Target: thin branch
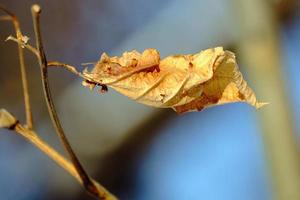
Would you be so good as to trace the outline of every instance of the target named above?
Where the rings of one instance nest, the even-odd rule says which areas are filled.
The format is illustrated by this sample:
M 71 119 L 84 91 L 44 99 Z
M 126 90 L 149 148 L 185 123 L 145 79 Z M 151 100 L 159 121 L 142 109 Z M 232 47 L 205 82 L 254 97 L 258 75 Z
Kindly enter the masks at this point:
M 39 62 L 41 70 L 42 81 L 44 93 L 48 109 L 49 114 L 51 117 L 53 124 L 60 139 L 63 144 L 66 151 L 70 157 L 72 162 L 78 173 L 81 179 L 86 190 L 95 197 L 99 199 L 107 199 L 107 196 L 103 196 L 104 191 L 102 191 L 102 187 L 97 186 L 94 182 L 88 175 L 84 169 L 72 148 L 66 137 L 62 127 L 54 105 L 51 94 L 48 77 L 48 66 L 46 56 L 43 47 L 41 35 L 40 24 L 40 17 L 41 9 L 39 5 L 35 4 L 31 8 L 36 40 L 36 44 L 39 54 Z
M 86 78 L 72 66 L 61 62 L 53 62 L 47 63 L 47 61 L 43 48 L 40 31 L 39 22 L 40 7 L 37 5 L 32 6 L 32 12 L 36 37 L 37 49 L 27 43 L 23 38 L 24 38 L 20 30 L 19 23 L 14 14 L 4 8 L 0 4 L 0 8 L 9 15 L 7 16 L 0 16 L 0 20 L 9 20 L 13 22 L 15 26 L 17 38 L 10 36 L 6 39 L 18 43 L 21 66 L 22 73 L 26 71 L 22 70 L 25 69 L 23 52 L 23 48 L 26 48 L 35 54 L 38 58 L 41 69 L 42 80 L 45 98 L 50 116 L 58 134 L 65 148 L 71 159 L 72 163 L 68 161 L 45 142 L 40 139 L 34 131 L 32 131 L 32 123 L 27 122 L 27 127 L 22 126 L 18 121 L 12 126 L 14 130 L 23 136 L 36 146 L 66 170 L 82 184 L 89 193 L 98 199 L 109 200 L 114 200 L 118 199 L 108 192 L 104 187 L 94 180 L 89 177 L 83 168 L 70 145 L 64 133 L 55 109 L 50 90 L 48 78 L 48 67 L 57 67 L 64 68 L 77 75 L 83 78 Z M 25 87 L 27 88 L 27 84 L 26 72 L 25 75 L 25 79 L 23 75 L 21 80 L 25 80 Z M 25 97 L 29 97 L 28 89 L 24 89 Z M 28 113 L 27 105 L 25 100 L 26 113 Z M 29 107 L 30 113 L 31 113 L 30 105 Z
M 25 138 L 42 151 L 53 160 L 63 168 L 67 171 L 75 178 L 81 183 L 81 180 L 76 170 L 73 165 L 73 164 L 68 161 L 61 155 L 51 147 L 45 142 L 37 136 L 37 135 L 34 131 L 27 129 L 24 127 L 19 123 L 15 126 L 14 130 Z
M 48 68 L 63 68 L 80 77 L 90 82 L 95 82 L 89 77 L 85 76 L 80 72 L 78 72 L 74 66 L 64 63 L 57 61 L 48 61 L 47 64 Z M 32 52 L 38 59 L 40 59 L 40 55 L 38 50 L 34 47 L 29 44 L 24 42 L 25 41 L 20 41 L 14 37 L 13 36 L 9 36 L 6 40 L 7 41 L 12 41 L 18 43 L 18 44 Z M 105 85 L 97 83 L 94 83 L 104 87 L 105 87 Z M 95 64 L 93 63 L 84 63 L 84 65 L 87 64 Z
M 67 160 L 60 154 L 45 142 L 37 136 L 37 135 L 34 131 L 30 130 L 23 126 L 19 123 L 17 123 L 14 129 L 15 131 L 24 137 L 34 145 L 42 151 L 60 166 L 64 169 L 80 183 L 83 185 L 85 183 L 83 183 L 79 173 L 78 174 L 77 170 L 72 163 Z M 98 190 L 101 188 L 99 196 L 101 196 L 101 199 L 110 200 L 117 200 L 117 198 L 115 197 L 107 190 L 97 182 L 95 180 L 91 179 L 92 182 L 97 186 Z
M 21 46 L 19 42 L 18 46 L 18 50 L 20 66 L 22 80 L 23 92 L 25 108 L 26 120 L 26 125 L 27 125 L 29 129 L 33 129 L 33 124 L 32 111 L 30 102 L 30 98 L 29 93 L 27 76 L 25 62 L 24 58 L 24 54 L 22 46 Z M 8 16 L 4 16 L 0 19 L 4 20 L 8 20 L 9 16 L 13 24 L 16 34 L 17 40 L 18 42 L 22 41 L 23 37 L 23 36 L 20 29 L 20 25 L 18 20 L 16 16 L 11 12 L 4 7 L 0 5 L 0 10 L 4 11 Z
M 0 20 L 3 21 L 11 21 L 12 20 L 10 16 L 6 15 L 4 16 L 0 16 Z M 0 6 L 1 8 L 1 4 Z
M 88 77 L 84 76 L 81 72 L 78 72 L 74 66 L 64 63 L 57 61 L 48 61 L 47 64 L 48 68 L 61 68 L 65 69 L 78 76 L 86 80 L 93 82 L 93 80 Z M 5 40 L 8 41 L 12 41 L 18 43 L 18 44 L 32 52 L 38 59 L 40 59 L 40 55 L 38 50 L 36 48 L 29 44 L 24 42 L 25 41 L 20 41 L 16 38 L 12 36 L 7 36 L 9 37 Z M 86 64 L 94 64 L 92 63 L 83 63 Z
M 44 141 L 39 137 L 37 133 L 20 124 L 18 120 L 10 113 L 3 109 L 0 109 L 0 128 L 4 128 L 12 130 L 24 137 L 27 140 L 43 152 L 50 158 L 77 180 L 80 184 L 83 184 L 81 179 L 76 169 L 72 163 L 65 159 L 65 157 L 63 156 L 50 146 Z M 103 199 L 110 200 L 117 200 L 117 198 L 113 195 L 97 182 L 94 180 L 92 180 L 97 187 L 101 188 L 101 196 L 106 197 Z
M 78 72 L 74 66 L 64 63 L 57 61 L 49 61 L 48 63 L 47 61 L 47 66 L 53 68 L 51 67 L 58 68 L 62 68 L 66 69 L 71 72 L 78 76 L 79 76 L 85 79 L 87 78 L 82 75 L 82 73 Z M 38 59 L 40 59 L 40 55 L 38 50 L 34 47 L 29 44 L 24 42 L 25 41 L 20 41 L 16 38 L 10 35 L 10 36 L 7 37 L 6 41 L 12 41 L 18 43 L 18 44 L 32 52 Z
M 82 73 L 77 71 L 75 67 L 71 65 L 64 63 L 56 61 L 48 61 L 47 64 L 48 68 L 61 68 L 65 69 L 82 78 L 90 83 L 93 83 L 94 85 L 98 85 L 102 87 L 101 91 L 107 91 L 107 86 L 104 84 L 97 83 L 91 78 L 86 76 Z M 17 40 L 15 37 L 11 36 L 10 36 L 5 40 L 8 41 L 12 41 L 17 43 L 21 45 L 25 48 L 32 52 L 38 59 L 40 59 L 40 55 L 37 49 L 32 46 L 29 44 L 22 41 Z M 90 64 L 94 64 L 92 63 L 87 63 Z
M 7 41 L 13 41 L 19 44 L 20 46 L 21 44 L 21 47 L 28 49 L 30 51 L 35 54 L 35 55 L 39 60 L 39 54 L 38 50 L 29 44 L 25 43 L 22 39 L 21 41 L 16 38 L 12 36 L 8 36 L 6 40 Z

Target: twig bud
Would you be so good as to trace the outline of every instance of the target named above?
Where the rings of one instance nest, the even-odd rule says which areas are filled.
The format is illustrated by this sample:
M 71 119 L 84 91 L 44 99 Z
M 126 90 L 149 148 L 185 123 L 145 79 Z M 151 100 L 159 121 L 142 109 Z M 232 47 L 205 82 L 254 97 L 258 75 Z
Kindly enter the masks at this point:
M 38 4 L 34 4 L 33 6 L 32 4 L 31 10 L 36 13 L 40 13 L 41 12 L 41 8 Z
M 9 112 L 4 109 L 0 109 L 0 128 L 2 128 L 13 129 L 13 128 L 17 123 L 17 121 L 14 116 L 12 116 Z

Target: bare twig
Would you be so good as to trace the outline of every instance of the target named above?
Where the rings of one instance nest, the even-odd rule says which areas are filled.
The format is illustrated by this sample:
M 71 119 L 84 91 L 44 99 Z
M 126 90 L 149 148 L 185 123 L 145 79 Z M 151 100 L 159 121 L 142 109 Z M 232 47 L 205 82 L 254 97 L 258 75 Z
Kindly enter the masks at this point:
M 10 36 L 6 39 L 18 43 L 19 49 L 19 53 L 23 84 L 23 88 L 25 99 L 25 104 L 27 120 L 27 126 L 21 125 L 17 119 L 4 109 L 0 110 L 0 128 L 7 128 L 15 131 L 24 137 L 37 147 L 67 171 L 81 183 L 90 194 L 98 199 L 105 200 L 118 200 L 115 196 L 111 194 L 100 184 L 88 176 L 74 152 L 65 135 L 61 125 L 52 100 L 48 77 L 48 67 L 57 67 L 64 68 L 77 75 L 83 78 L 86 78 L 72 66 L 61 62 L 52 62 L 48 63 L 43 48 L 40 30 L 39 19 L 41 8 L 37 5 L 33 5 L 31 10 L 33 18 L 36 39 L 37 49 L 34 47 L 28 44 L 21 32 L 18 20 L 13 13 L 9 11 L 0 5 L 0 9 L 6 12 L 7 16 L 0 16 L 0 20 L 9 20 L 13 22 L 15 27 L 17 38 Z M 49 113 L 56 130 L 64 146 L 64 147 L 71 159 L 71 163 L 41 139 L 37 135 L 32 129 L 33 128 L 32 124 L 31 111 L 29 103 L 29 96 L 26 75 L 23 52 L 23 48 L 27 48 L 37 56 L 41 69 L 41 73 L 44 92 L 45 97 Z
M 81 72 L 78 72 L 74 66 L 64 63 L 57 61 L 48 61 L 47 64 L 48 68 L 61 68 L 65 69 L 78 76 L 86 80 L 93 81 L 88 77 L 84 76 Z M 40 59 L 40 55 L 38 50 L 36 48 L 29 44 L 24 42 L 25 41 L 20 41 L 16 38 L 10 35 L 10 36 L 7 37 L 6 41 L 12 41 L 18 43 L 18 44 L 32 52 L 37 58 L 38 59 Z M 93 63 L 84 63 L 84 65 L 87 64 L 95 64 Z
M 102 90 L 107 91 L 107 89 L 106 85 L 98 83 L 97 83 L 92 79 L 91 78 L 86 76 L 82 73 L 77 71 L 75 67 L 71 65 L 57 61 L 48 61 L 47 64 L 48 68 L 60 68 L 65 69 L 89 82 L 89 83 L 93 83 L 102 87 L 101 92 Z M 13 36 L 9 36 L 6 40 L 7 41 L 12 41 L 18 43 L 18 44 L 32 52 L 38 59 L 40 59 L 40 55 L 37 49 L 30 45 L 30 44 L 23 42 L 25 41 L 20 41 L 14 37 Z M 94 64 L 92 63 L 87 63 L 90 64 Z
M 15 131 L 24 137 L 28 140 L 47 155 L 53 160 L 60 166 L 64 169 L 78 181 L 82 184 L 84 184 L 80 175 L 75 167 L 72 163 L 67 160 L 55 150 L 51 147 L 48 144 L 38 137 L 36 133 L 31 130 L 30 130 L 23 126 L 19 123 L 17 123 L 14 129 Z M 101 197 L 101 199 L 110 200 L 114 200 L 118 199 L 97 182 L 95 180 L 91 179 L 91 180 L 97 187 L 97 191 L 99 191 L 99 193 L 98 197 Z
M 73 164 L 68 161 L 61 155 L 55 150 L 51 147 L 45 142 L 37 136 L 37 135 L 34 131 L 27 129 L 19 123 L 18 122 L 13 130 L 15 131 L 25 138 L 34 145 L 38 148 L 53 160 L 63 168 L 67 171 L 75 178 L 80 182 L 81 182 L 81 180 L 76 170 L 73 165 Z
M 24 101 L 25 105 L 26 123 L 29 129 L 32 129 L 33 127 L 32 108 L 31 110 L 29 91 L 28 86 L 28 83 L 26 69 L 24 57 L 24 54 L 22 46 L 21 46 L 19 42 L 18 47 L 18 52 L 20 64 L 21 73 L 23 90 Z M 0 19 L 5 20 L 9 20 L 9 18 L 10 18 L 14 26 L 16 34 L 17 40 L 18 42 L 22 41 L 23 37 L 23 36 L 20 29 L 20 25 L 18 20 L 16 16 L 11 12 L 4 7 L 0 5 L 0 10 L 4 11 L 8 16 L 4 16 Z
M 64 169 L 79 182 L 83 185 L 82 180 L 76 169 L 72 163 L 65 159 L 65 157 L 63 156 L 50 146 L 44 141 L 39 137 L 37 133 L 20 124 L 18 120 L 10 113 L 4 109 L 0 109 L 0 128 L 4 128 L 12 130 L 16 132 L 22 136 L 47 155 L 50 158 L 54 161 L 60 166 Z M 115 197 L 107 191 L 107 190 L 94 180 L 92 180 L 95 185 L 96 183 L 97 187 L 101 188 L 101 196 L 106 197 L 105 199 L 108 200 L 116 200 L 116 197 Z
M 49 114 L 51 117 L 53 124 L 60 139 L 63 144 L 66 151 L 70 157 L 73 164 L 85 188 L 90 194 L 99 199 L 108 199 L 108 196 L 102 196 L 107 193 L 101 190 L 104 188 L 99 186 L 101 185 L 96 185 L 94 181 L 90 178 L 84 169 L 72 148 L 66 137 L 62 127 L 53 102 L 49 85 L 48 74 L 48 65 L 45 53 L 43 47 L 40 28 L 40 17 L 41 9 L 39 5 L 36 4 L 31 7 L 36 40 L 36 44 L 39 55 L 39 62 L 41 70 L 42 81 L 44 93 L 48 109 Z
M 0 16 L 0 20 L 3 21 L 11 21 L 11 17 L 6 15 L 4 16 Z M 1 8 L 1 4 L 0 6 Z
M 17 43 L 23 47 L 27 49 L 33 53 L 34 53 L 37 58 L 39 59 L 39 54 L 38 50 L 29 44 L 25 43 L 22 39 L 21 41 L 16 38 L 12 36 L 8 36 L 6 40 L 7 41 L 13 41 Z
M 78 76 L 86 80 L 93 82 L 89 77 L 84 76 L 81 72 L 77 71 L 75 67 L 71 65 L 57 61 L 48 61 L 47 64 L 48 68 L 61 68 L 65 69 Z M 24 42 L 25 41 L 20 41 L 16 38 L 12 36 L 7 36 L 9 37 L 5 40 L 8 41 L 12 41 L 18 43 L 18 44 L 32 52 L 38 59 L 40 59 L 40 55 L 38 50 L 36 48 L 29 44 Z M 94 64 L 92 63 L 87 63 L 90 64 Z
M 15 117 L 13 116 L 8 112 L 4 109 L 0 109 L 0 128 L 12 129 L 17 123 L 17 121 Z

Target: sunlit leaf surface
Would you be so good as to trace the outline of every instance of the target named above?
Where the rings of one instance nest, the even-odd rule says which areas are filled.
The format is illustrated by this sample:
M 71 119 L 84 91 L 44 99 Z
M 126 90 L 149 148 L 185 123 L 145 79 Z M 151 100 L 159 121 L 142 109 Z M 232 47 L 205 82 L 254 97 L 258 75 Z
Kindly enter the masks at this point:
M 189 111 L 198 111 L 211 106 L 236 102 L 245 102 L 258 108 L 265 104 L 257 101 L 255 95 L 244 80 L 236 62 L 235 55 L 229 51 L 224 51 L 222 47 L 207 49 L 196 54 L 184 55 L 173 55 L 160 60 L 160 56 L 158 51 L 154 49 L 146 49 L 142 54 L 136 51 L 126 52 L 120 57 L 110 57 L 104 53 L 91 72 L 84 70 L 83 75 L 86 79 L 83 84 L 93 89 L 96 85 L 108 86 L 136 101 L 147 105 L 162 108 L 173 108 L 176 112 L 181 113 Z

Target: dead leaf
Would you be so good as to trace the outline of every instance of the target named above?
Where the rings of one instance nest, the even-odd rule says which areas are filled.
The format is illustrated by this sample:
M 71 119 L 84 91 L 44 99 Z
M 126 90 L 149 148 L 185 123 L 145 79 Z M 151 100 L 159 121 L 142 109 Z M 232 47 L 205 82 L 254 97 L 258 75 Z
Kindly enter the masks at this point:
M 254 93 L 247 85 L 238 68 L 234 54 L 229 51 L 224 51 L 222 47 L 215 47 L 217 48 L 208 49 L 192 55 L 173 55 L 160 60 L 160 56 L 158 51 L 154 49 L 146 49 L 142 54 L 136 51 L 126 52 L 120 57 L 110 57 L 104 53 L 99 61 L 91 72 L 84 70 L 83 75 L 86 79 L 83 85 L 93 88 L 97 85 L 108 86 L 136 101 L 147 105 L 162 108 L 173 108 L 179 113 L 183 113 L 189 111 L 201 110 L 211 106 L 235 102 L 245 102 L 258 108 L 265 104 L 257 101 Z

